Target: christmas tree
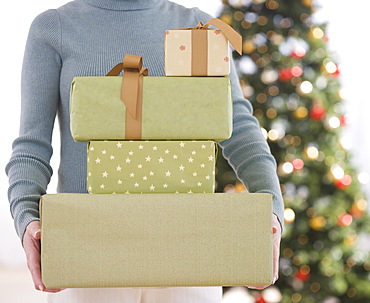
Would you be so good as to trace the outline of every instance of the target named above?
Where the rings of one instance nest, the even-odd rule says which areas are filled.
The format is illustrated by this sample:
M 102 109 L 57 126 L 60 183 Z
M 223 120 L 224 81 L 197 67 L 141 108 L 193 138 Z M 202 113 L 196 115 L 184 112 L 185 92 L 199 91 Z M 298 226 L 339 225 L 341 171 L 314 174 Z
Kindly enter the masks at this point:
M 325 24 L 315 24 L 312 17 L 316 8 L 311 0 L 223 0 L 224 6 L 220 18 L 238 31 L 243 37 L 243 56 L 235 56 L 244 95 L 253 103 L 255 116 L 260 122 L 262 131 L 278 163 L 278 172 L 285 204 L 285 230 L 283 236 L 281 251 L 280 278 L 276 284 L 282 297 L 275 302 L 323 302 L 327 303 L 348 302 L 370 302 L 370 261 L 368 252 L 361 251 L 357 241 L 361 234 L 370 231 L 367 203 L 361 189 L 361 176 L 350 162 L 349 140 L 342 132 L 347 120 L 340 91 L 340 75 L 335 57 L 328 49 Z M 218 162 L 218 191 L 243 191 L 244 187 L 239 182 L 226 162 L 220 158 Z M 253 292 L 256 302 L 268 302 L 261 292 Z

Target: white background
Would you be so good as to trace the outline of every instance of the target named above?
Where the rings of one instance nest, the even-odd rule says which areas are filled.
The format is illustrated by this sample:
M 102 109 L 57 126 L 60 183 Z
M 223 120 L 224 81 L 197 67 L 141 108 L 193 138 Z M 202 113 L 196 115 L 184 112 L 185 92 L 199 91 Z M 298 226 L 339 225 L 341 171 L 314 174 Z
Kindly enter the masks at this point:
M 64 0 L 37 0 L 35 1 L 8 1 L 2 4 L 0 15 L 0 35 L 1 39 L 0 54 L 0 96 L 1 100 L 0 121 L 1 136 L 0 169 L 0 233 L 1 237 L 0 252 L 0 302 L 27 302 L 22 300 L 17 301 L 17 296 L 24 299 L 24 293 L 16 291 L 12 300 L 3 301 L 6 290 L 10 291 L 9 287 L 18 287 L 19 290 L 32 288 L 31 281 L 27 274 L 24 279 L 11 273 L 23 272 L 26 267 L 22 248 L 14 230 L 7 199 L 8 180 L 3 170 L 11 154 L 11 145 L 18 133 L 20 110 L 20 74 L 24 48 L 29 27 L 35 16 L 50 8 L 56 8 L 68 2 Z M 347 129 L 348 135 L 352 138 L 353 146 L 352 151 L 355 155 L 353 161 L 360 171 L 370 172 L 370 162 L 367 157 L 370 153 L 369 116 L 370 109 L 369 90 L 370 86 L 368 74 L 370 66 L 367 45 L 368 14 L 370 3 L 362 0 L 354 0 L 350 2 L 341 0 L 322 0 L 318 2 L 322 7 L 316 15 L 317 20 L 329 22 L 328 32 L 330 49 L 336 54 L 335 58 L 340 64 L 342 86 L 346 100 L 346 107 L 353 123 Z M 196 6 L 210 14 L 215 15 L 220 6 L 221 0 L 177 0 L 173 1 L 189 7 Z M 58 137 L 55 136 L 54 154 L 52 161 L 55 175 L 58 167 Z M 47 191 L 55 193 L 56 183 L 55 176 Z M 370 194 L 369 184 L 363 187 Z M 31 303 L 31 297 L 26 301 Z

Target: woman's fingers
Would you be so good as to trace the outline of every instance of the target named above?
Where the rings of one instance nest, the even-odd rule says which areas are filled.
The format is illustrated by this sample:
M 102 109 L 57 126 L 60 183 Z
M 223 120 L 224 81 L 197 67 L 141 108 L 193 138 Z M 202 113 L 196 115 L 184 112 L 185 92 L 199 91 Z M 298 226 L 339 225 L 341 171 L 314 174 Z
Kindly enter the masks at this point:
M 41 237 L 41 227 L 39 221 L 32 221 L 27 227 L 23 239 L 23 245 L 26 256 L 27 262 L 28 267 L 32 277 L 34 283 L 35 289 L 42 291 L 49 292 L 58 292 L 62 289 L 55 289 L 51 288 L 51 289 L 46 288 L 42 281 L 41 272 L 41 254 L 40 256 L 41 249 L 41 245 L 40 241 Z
M 273 284 L 277 281 L 278 277 L 279 267 L 280 245 L 281 237 L 281 226 L 278 220 L 276 215 L 274 213 L 272 222 L 273 230 L 273 276 L 274 276 L 272 285 Z M 266 288 L 271 285 L 250 285 L 252 286 L 247 286 L 248 288 L 253 289 L 261 290 Z

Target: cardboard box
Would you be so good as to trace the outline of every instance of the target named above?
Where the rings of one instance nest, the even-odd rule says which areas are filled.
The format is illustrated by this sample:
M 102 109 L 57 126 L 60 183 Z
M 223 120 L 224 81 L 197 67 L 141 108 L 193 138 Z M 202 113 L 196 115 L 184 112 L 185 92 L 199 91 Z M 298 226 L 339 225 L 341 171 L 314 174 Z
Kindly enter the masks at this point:
M 147 193 L 213 193 L 215 185 L 216 144 L 211 141 L 91 141 L 88 146 L 87 169 L 87 188 L 89 193 L 96 194 L 102 194 Z
M 209 29 L 205 30 L 190 29 L 186 30 L 168 30 L 165 34 L 165 76 L 227 76 L 230 72 L 230 50 L 229 43 L 225 35 L 219 30 L 213 30 Z M 203 34 L 199 46 L 193 39 L 193 34 Z
M 232 104 L 231 85 L 229 77 L 143 77 L 141 137 L 135 139 L 144 140 L 211 140 L 220 141 L 230 138 L 232 131 Z M 71 133 L 75 141 L 121 140 L 125 140 L 126 116 L 126 108 L 121 99 L 122 77 L 111 76 L 107 77 L 75 77 L 72 84 L 70 103 Z
M 273 279 L 272 249 L 272 194 L 241 194 L 141 194 L 119 195 L 63 194 L 45 195 L 41 197 L 41 209 L 42 246 L 41 257 L 43 282 L 48 288 L 99 287 L 144 287 L 250 285 L 259 285 L 270 284 Z

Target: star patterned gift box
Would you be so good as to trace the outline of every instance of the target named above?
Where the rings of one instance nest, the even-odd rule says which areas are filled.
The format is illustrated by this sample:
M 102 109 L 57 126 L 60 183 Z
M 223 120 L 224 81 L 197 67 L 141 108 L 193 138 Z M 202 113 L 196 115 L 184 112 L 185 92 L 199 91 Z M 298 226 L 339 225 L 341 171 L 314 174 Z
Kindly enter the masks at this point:
M 91 141 L 88 146 L 87 153 L 87 188 L 89 193 L 95 194 L 154 193 L 213 193 L 215 181 L 216 142 L 211 141 Z

